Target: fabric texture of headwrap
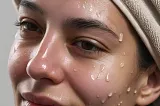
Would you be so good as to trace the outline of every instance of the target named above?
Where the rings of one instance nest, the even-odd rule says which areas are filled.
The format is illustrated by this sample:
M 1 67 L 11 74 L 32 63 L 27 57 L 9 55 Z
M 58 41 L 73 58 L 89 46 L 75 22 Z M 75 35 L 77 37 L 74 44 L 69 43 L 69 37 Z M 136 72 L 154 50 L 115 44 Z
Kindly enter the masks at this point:
M 160 71 L 160 0 L 112 0 L 117 6 L 124 14 L 128 19 L 134 28 L 137 32 L 144 43 L 155 61 Z M 159 99 L 157 99 L 153 105 L 156 106 L 160 106 L 160 96 Z

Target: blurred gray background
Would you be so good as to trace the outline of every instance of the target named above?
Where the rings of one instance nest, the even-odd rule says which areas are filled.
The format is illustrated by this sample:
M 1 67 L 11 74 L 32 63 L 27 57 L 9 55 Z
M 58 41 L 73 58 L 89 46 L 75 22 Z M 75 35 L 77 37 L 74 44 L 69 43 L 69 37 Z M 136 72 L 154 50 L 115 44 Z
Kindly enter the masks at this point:
M 0 4 L 0 69 L 1 73 L 0 74 L 0 106 L 14 106 L 13 96 L 11 83 L 9 77 L 7 69 L 7 61 L 11 45 L 13 41 L 15 32 L 16 32 L 16 26 L 15 28 L 14 23 L 16 19 L 16 13 L 13 6 L 12 5 L 12 1 L 10 0 L 3 0 Z

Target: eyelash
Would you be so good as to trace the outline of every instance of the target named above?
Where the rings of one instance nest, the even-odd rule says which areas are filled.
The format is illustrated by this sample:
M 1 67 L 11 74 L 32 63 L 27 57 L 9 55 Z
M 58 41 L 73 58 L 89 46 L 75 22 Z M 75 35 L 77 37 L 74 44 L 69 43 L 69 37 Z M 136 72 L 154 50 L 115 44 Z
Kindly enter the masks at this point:
M 102 47 L 96 45 L 99 45 L 97 44 L 102 45 L 102 44 L 97 41 L 90 38 L 79 37 L 78 39 L 77 37 L 71 45 L 75 47 L 75 49 L 78 49 L 78 53 L 84 55 L 88 57 L 94 58 L 95 56 L 99 55 L 104 52 L 107 51 L 107 50 Z M 15 23 L 15 27 L 16 26 L 20 27 L 20 30 L 25 31 L 29 31 L 36 32 L 42 34 L 42 32 L 40 28 L 37 26 L 39 25 L 37 25 L 32 22 L 28 21 L 24 21 L 20 22 L 21 21 L 16 21 Z M 26 26 L 24 25 L 30 25 L 35 26 L 33 27 L 39 29 L 37 30 L 29 30 L 29 28 L 23 29 L 22 28 Z M 89 47 L 87 50 L 87 46 Z
M 82 56 L 84 53 L 85 56 L 93 58 L 98 55 L 100 55 L 105 52 L 107 52 L 107 50 L 103 47 L 98 46 L 96 45 L 101 45 L 99 42 L 90 38 L 84 39 L 81 38 L 76 40 L 72 43 L 72 46 L 76 47 L 77 50 L 78 48 L 78 53 L 80 53 L 81 54 L 82 52 Z M 90 49 L 83 48 L 86 46 L 89 46 Z
M 20 30 L 24 31 L 36 31 L 38 33 L 42 34 L 42 31 L 40 27 L 34 23 L 29 21 L 21 21 L 23 22 L 19 21 L 16 21 L 15 24 L 15 26 L 20 27 Z M 34 28 L 32 27 L 36 28 L 31 30 L 30 28 L 29 30 L 29 27 L 30 27 Z M 25 26 L 26 28 L 27 29 L 24 28 Z M 37 30 L 35 30 L 35 29 L 36 29 Z

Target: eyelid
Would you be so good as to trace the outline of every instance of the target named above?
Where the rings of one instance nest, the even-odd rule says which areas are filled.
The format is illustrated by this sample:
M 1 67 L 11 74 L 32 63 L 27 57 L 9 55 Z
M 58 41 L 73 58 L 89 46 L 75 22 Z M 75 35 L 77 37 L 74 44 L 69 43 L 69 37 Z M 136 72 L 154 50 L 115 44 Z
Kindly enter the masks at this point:
M 100 48 L 104 51 L 110 52 L 110 49 L 105 45 L 99 41 L 96 40 L 96 39 L 84 36 L 79 36 L 81 37 L 77 37 L 71 42 L 74 43 L 76 41 L 87 41 Z
M 41 39 L 42 39 L 44 35 L 41 28 L 34 22 L 30 20 L 26 19 L 19 21 L 18 20 L 15 22 L 15 26 L 16 26 L 20 27 L 18 29 L 20 32 L 19 36 L 20 34 L 20 38 L 22 38 L 24 40 L 33 40 L 38 39 L 36 40 Z M 32 25 L 34 29 L 32 31 L 32 27 L 31 30 L 28 25 Z M 25 27 L 27 28 L 24 28 Z
M 95 44 L 91 42 L 87 40 L 79 40 L 77 39 L 76 41 L 71 44 L 67 45 L 68 50 L 69 48 L 70 53 L 71 53 L 75 54 L 76 58 L 78 54 L 78 58 L 80 56 L 87 59 L 97 59 L 107 54 L 108 52 Z M 76 44 L 82 41 L 86 41 L 91 43 L 92 44 L 93 44 L 93 46 L 94 46 L 98 49 L 96 50 L 90 50 L 84 49 Z
M 43 35 L 45 31 L 45 28 L 43 27 L 37 22 L 33 19 L 26 17 L 21 18 L 19 19 L 19 23 L 25 22 L 29 22 L 36 25 L 41 31 Z

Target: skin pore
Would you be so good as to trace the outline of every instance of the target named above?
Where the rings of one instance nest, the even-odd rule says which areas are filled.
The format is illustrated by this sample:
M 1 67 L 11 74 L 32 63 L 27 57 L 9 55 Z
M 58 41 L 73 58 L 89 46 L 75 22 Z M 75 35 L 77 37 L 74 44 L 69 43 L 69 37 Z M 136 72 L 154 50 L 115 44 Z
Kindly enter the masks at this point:
M 40 104 L 36 106 L 44 106 L 48 105 L 57 106 L 132 106 L 139 105 L 137 99 L 141 91 L 141 88 L 147 84 L 147 78 L 148 72 L 144 72 L 137 67 L 137 46 L 134 33 L 132 32 L 126 19 L 111 1 L 105 0 L 50 0 L 22 0 L 18 7 L 18 21 L 16 24 L 19 28 L 16 34 L 14 43 L 10 54 L 8 68 L 9 66 L 9 72 L 12 82 L 15 98 L 16 106 L 26 106 L 36 104 Z M 41 97 L 48 98 L 54 103 L 46 103 L 40 99 Z

